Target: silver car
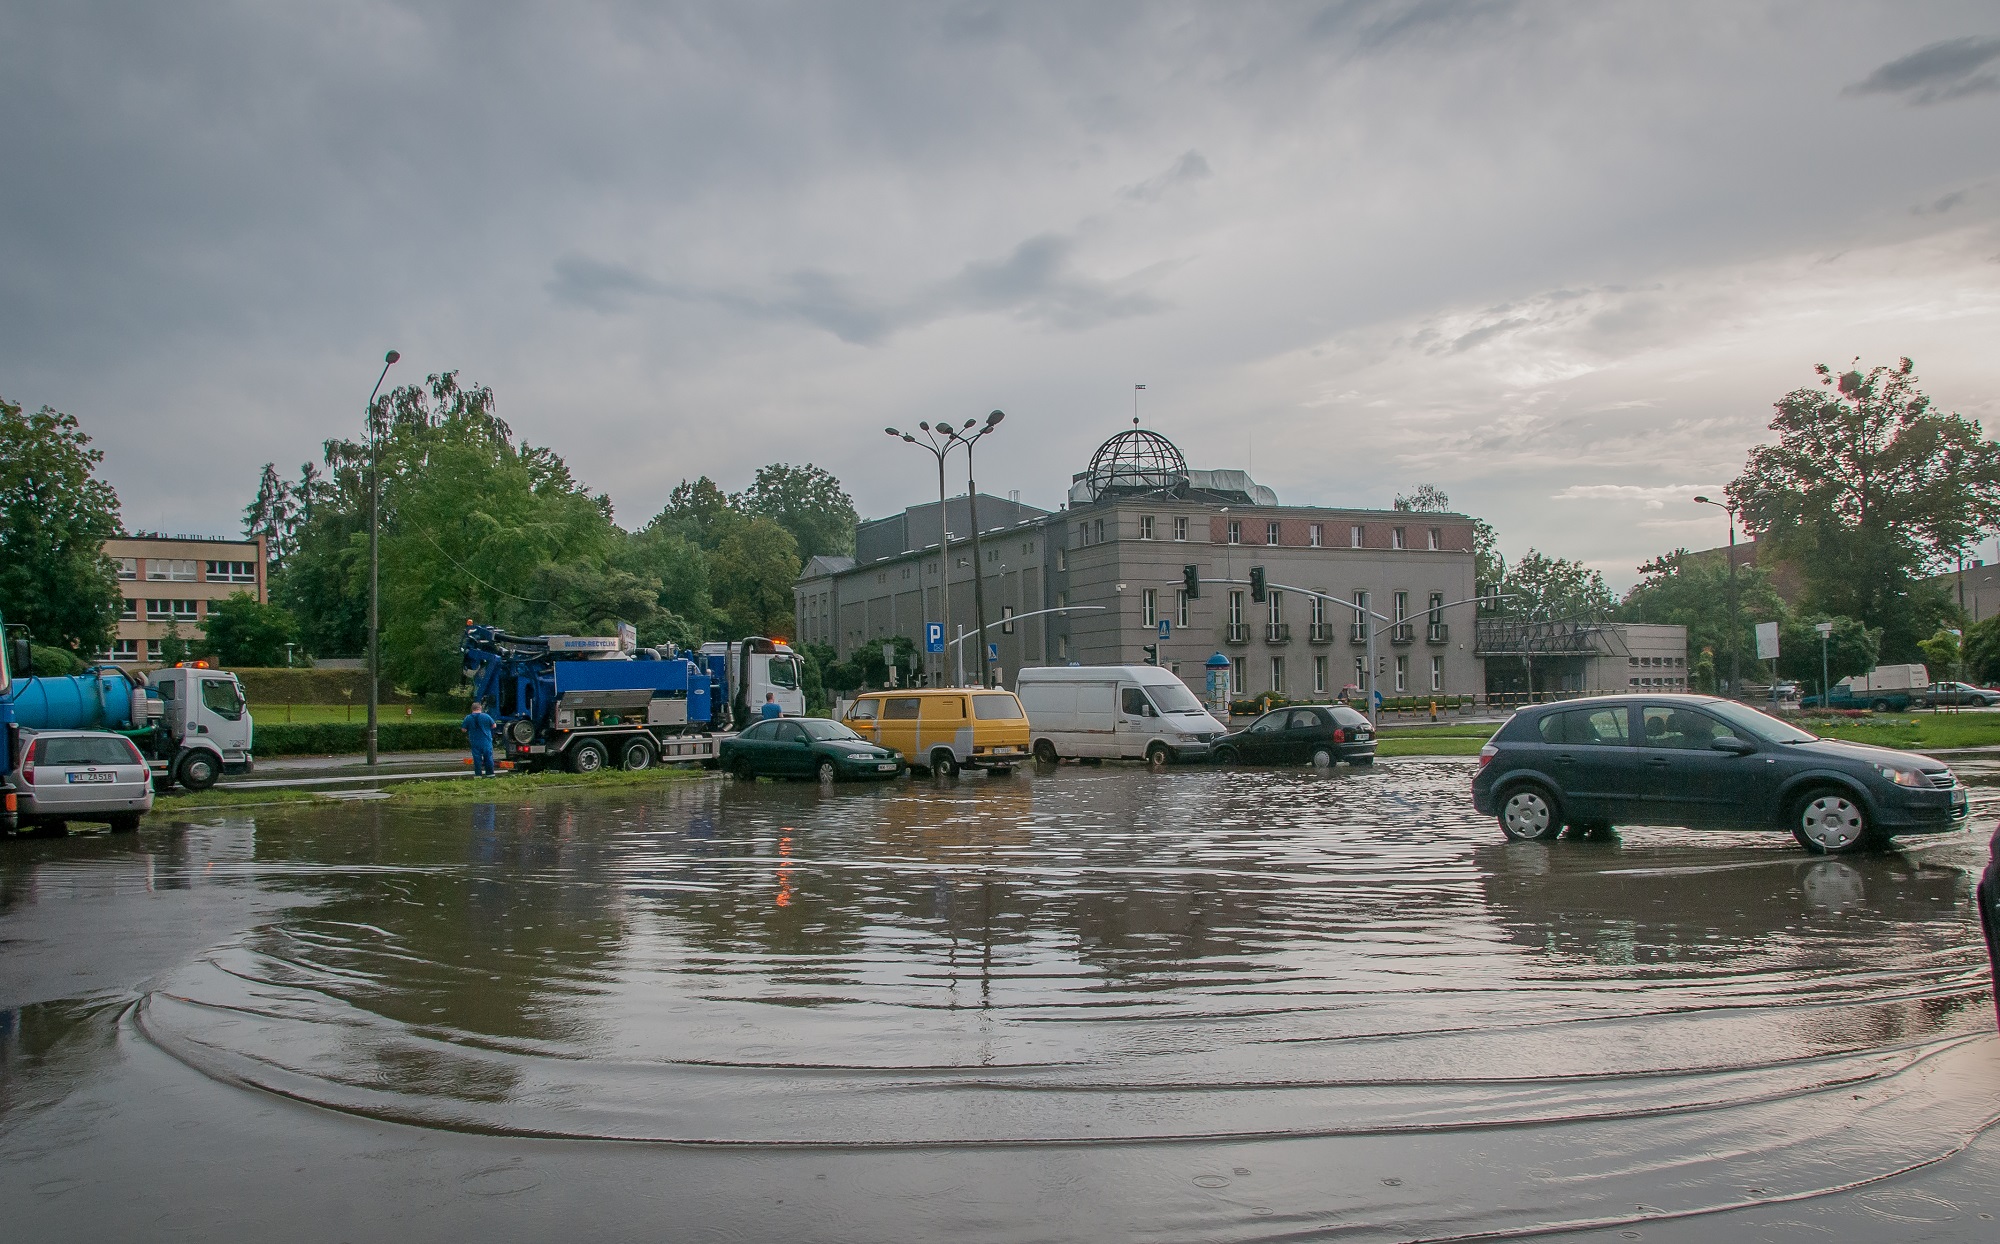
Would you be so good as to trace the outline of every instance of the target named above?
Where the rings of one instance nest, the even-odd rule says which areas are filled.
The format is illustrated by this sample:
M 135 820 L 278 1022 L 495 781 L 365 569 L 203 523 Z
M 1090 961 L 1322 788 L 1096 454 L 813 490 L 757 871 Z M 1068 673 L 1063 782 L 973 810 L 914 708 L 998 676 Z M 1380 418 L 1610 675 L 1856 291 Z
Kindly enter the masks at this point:
M 19 808 L 21 825 L 60 830 L 69 820 L 108 823 L 114 832 L 136 831 L 141 817 L 153 807 L 152 775 L 145 759 L 132 741 L 118 734 L 87 731 L 23 732 L 26 744 L 19 772 Z

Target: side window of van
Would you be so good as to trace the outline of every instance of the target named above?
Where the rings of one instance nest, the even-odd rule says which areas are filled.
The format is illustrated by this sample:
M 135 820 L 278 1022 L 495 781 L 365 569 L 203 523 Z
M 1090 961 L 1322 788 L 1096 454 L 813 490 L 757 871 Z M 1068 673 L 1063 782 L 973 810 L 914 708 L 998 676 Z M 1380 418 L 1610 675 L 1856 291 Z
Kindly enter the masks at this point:
M 846 719 L 872 721 L 876 718 L 878 701 L 874 699 L 860 699 L 850 706 Z
M 1154 715 L 1154 711 L 1143 690 L 1137 687 L 1127 687 L 1122 689 L 1121 699 L 1123 712 L 1129 716 L 1142 717 Z
M 917 697 L 897 697 L 883 700 L 883 720 L 914 720 L 919 717 L 921 700 Z

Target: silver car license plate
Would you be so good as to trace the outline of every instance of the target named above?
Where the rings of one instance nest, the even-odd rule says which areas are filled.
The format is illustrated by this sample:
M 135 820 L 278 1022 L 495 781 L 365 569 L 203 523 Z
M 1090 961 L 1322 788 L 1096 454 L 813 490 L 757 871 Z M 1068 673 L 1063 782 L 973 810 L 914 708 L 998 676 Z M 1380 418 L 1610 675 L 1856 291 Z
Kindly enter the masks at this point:
M 116 781 L 116 774 L 112 772 L 92 771 L 83 773 L 73 772 L 66 774 L 69 783 L 76 784 L 109 783 Z
M 894 771 L 897 767 L 896 763 L 891 762 L 877 764 L 878 771 Z

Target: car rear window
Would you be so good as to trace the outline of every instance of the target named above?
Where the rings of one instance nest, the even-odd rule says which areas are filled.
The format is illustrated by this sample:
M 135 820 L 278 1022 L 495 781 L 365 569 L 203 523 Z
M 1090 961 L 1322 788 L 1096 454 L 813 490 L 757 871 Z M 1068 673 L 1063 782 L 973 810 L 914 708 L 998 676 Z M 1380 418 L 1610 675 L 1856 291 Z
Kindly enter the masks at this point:
M 1335 705 L 1329 709 L 1336 725 L 1346 727 L 1367 726 L 1369 722 L 1367 717 L 1357 710 L 1341 705 Z
M 1007 720 L 1020 719 L 1023 715 L 1018 701 L 1012 694 L 988 694 L 973 697 L 974 717 L 983 720 Z
M 135 747 L 127 740 L 114 736 L 72 736 L 38 740 L 35 753 L 37 763 L 53 766 L 78 765 L 118 766 L 143 763 Z

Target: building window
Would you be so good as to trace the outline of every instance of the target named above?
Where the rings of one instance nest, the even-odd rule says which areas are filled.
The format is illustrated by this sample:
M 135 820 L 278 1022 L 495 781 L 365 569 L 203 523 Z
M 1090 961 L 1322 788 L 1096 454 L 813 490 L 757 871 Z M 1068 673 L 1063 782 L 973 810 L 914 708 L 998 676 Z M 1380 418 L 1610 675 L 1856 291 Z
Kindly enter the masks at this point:
M 205 578 L 209 581 L 215 581 L 254 584 L 257 580 L 255 563 L 248 561 L 220 561 L 210 560 L 205 563 Z
M 1243 606 L 1245 593 L 1239 590 L 1229 592 L 1229 624 L 1233 627 L 1240 626 L 1243 621 Z
M 1066 549 L 1059 548 L 1056 551 L 1056 569 L 1059 571 L 1067 571 L 1067 558 Z
M 138 576 L 137 557 L 119 557 L 114 559 L 118 566 L 117 577 L 121 580 L 135 580 Z M 131 659 L 136 659 L 136 654 Z
M 1190 624 L 1189 619 L 1189 601 L 1185 590 L 1177 590 L 1177 625 L 1186 629 Z
M 1234 693 L 1239 697 L 1248 694 L 1245 659 L 1241 657 L 1237 657 L 1232 660 L 1231 676 Z
M 1158 622 L 1157 601 L 1157 589 L 1148 588 L 1141 591 L 1143 624 L 1149 628 L 1156 627 Z
M 1353 637 L 1357 640 L 1366 639 L 1369 628 L 1369 594 L 1365 591 L 1353 592 L 1352 602 L 1355 607 L 1352 628 Z
M 1314 523 L 1309 525 L 1308 534 L 1310 547 L 1323 547 L 1323 524 Z
M 1033 556 L 1035 549 L 1034 543 L 1031 541 L 1025 541 L 1022 546 L 1022 551 L 1024 556 Z
M 1012 605 L 1003 605 L 1000 610 L 1001 622 L 1001 633 L 1010 635 L 1015 633 L 1015 625 L 1013 619 L 1016 611 Z
M 181 622 L 194 621 L 198 616 L 199 601 L 193 600 L 170 599 L 148 599 L 146 603 L 146 616 L 148 621 L 166 621 Z
M 1437 551 L 1442 549 L 1441 528 L 1432 527 L 1428 529 L 1428 550 Z
M 1079 546 L 1086 546 L 1090 543 L 1089 536 L 1089 526 L 1087 522 L 1079 523 L 1078 532 L 1078 541 Z
M 1057 655 L 1060 660 L 1067 661 L 1070 655 L 1069 650 L 1069 639 L 1067 635 L 1057 637 Z
M 1104 520 L 1100 518 L 1096 520 L 1093 541 L 1097 543 L 1103 542 L 1104 538 Z
M 1139 518 L 1139 539 L 1149 541 L 1154 539 L 1155 521 L 1154 516 L 1144 515 Z
M 1310 623 L 1316 631 L 1324 624 L 1325 604 L 1325 599 L 1318 595 L 1313 595 L 1310 599 Z
M 1268 593 L 1267 598 L 1269 613 L 1269 622 L 1274 626 L 1282 623 L 1282 603 L 1284 592 L 1273 590 Z
M 109 660 L 116 662 L 136 662 L 139 658 L 139 641 L 133 639 L 115 640 L 110 650 L 106 655 Z
M 192 582 L 197 581 L 197 562 L 192 559 L 149 559 L 147 561 L 147 579 L 153 581 Z
M 138 602 L 136 598 L 121 598 L 121 608 L 119 617 L 121 621 L 136 621 L 138 616 Z
M 157 663 L 163 660 L 162 649 L 163 640 L 152 639 L 146 641 L 147 654 L 146 659 L 150 662 Z
M 1267 522 L 1267 545 L 1275 546 L 1281 543 L 1281 524 L 1275 521 Z
M 1357 524 L 1350 527 L 1350 547 L 1357 548 L 1364 548 L 1364 538 L 1365 530 L 1363 526 Z
M 1393 594 L 1393 608 L 1395 621 L 1399 626 L 1407 620 L 1408 612 L 1409 593 L 1405 591 L 1398 591 Z
M 1430 689 L 1434 692 L 1442 691 L 1444 685 L 1443 660 L 1442 656 L 1433 656 L 1429 659 L 1431 664 L 1430 679 Z
M 1283 694 L 1285 687 L 1284 678 L 1285 670 L 1283 657 L 1273 656 L 1270 660 L 1270 688 L 1273 692 Z
M 1176 516 L 1173 520 L 1173 540 L 1183 542 L 1188 539 L 1188 520 L 1186 516 Z
M 1398 655 L 1395 659 L 1395 677 L 1394 688 L 1397 693 L 1401 694 L 1407 691 L 1407 685 L 1409 665 L 1408 657 L 1404 655 Z
M 1406 528 L 1398 526 L 1392 529 L 1392 542 L 1390 546 L 1394 549 L 1401 550 L 1406 548 Z
M 1239 520 L 1229 520 L 1227 526 L 1227 544 L 1241 544 L 1241 524 Z
M 1327 690 L 1329 659 L 1322 654 L 1314 657 L 1313 690 L 1315 694 L 1325 694 Z

